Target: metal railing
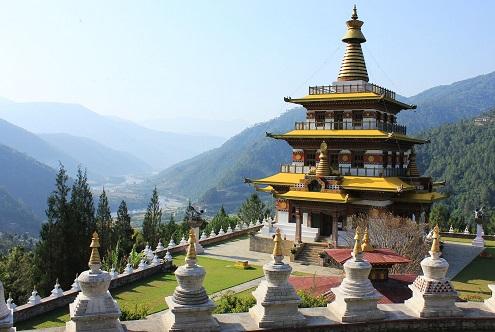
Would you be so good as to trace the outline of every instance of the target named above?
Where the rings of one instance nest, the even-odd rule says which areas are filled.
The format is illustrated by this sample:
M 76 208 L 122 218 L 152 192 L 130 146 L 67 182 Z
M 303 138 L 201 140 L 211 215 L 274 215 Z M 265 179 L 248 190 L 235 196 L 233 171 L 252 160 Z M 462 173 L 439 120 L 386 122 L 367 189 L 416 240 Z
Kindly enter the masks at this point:
M 341 93 L 368 92 L 371 92 L 382 95 L 388 98 L 395 99 L 396 95 L 394 91 L 390 90 L 374 84 L 370 83 L 366 83 L 362 84 L 355 84 L 337 85 L 315 86 L 309 86 L 309 94 L 312 95 L 324 94 Z
M 374 120 L 355 120 L 351 121 L 321 121 L 311 122 L 307 121 L 301 122 L 295 122 L 295 129 L 298 130 L 351 130 L 374 129 L 406 135 L 407 131 L 406 126 Z
M 402 176 L 406 176 L 407 169 L 403 168 L 377 168 L 340 166 L 338 167 L 340 175 L 360 176 L 375 177 L 387 177 Z M 298 166 L 289 164 L 287 165 L 280 165 L 280 173 L 308 174 L 310 170 L 310 166 Z M 336 166 L 331 166 L 335 169 Z
M 305 174 L 309 173 L 310 167 L 311 166 L 299 166 L 288 164 L 290 165 L 281 165 L 280 168 L 280 172 L 285 173 L 290 173 Z

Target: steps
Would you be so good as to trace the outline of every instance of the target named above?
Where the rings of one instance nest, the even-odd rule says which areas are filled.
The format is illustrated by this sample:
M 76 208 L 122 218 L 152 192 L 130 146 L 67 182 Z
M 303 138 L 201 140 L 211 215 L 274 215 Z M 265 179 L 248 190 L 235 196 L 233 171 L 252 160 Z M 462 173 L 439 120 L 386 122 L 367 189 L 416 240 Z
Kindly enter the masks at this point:
M 304 243 L 303 250 L 296 256 L 295 262 L 305 265 L 320 265 L 320 259 L 319 254 L 328 246 L 324 243 Z

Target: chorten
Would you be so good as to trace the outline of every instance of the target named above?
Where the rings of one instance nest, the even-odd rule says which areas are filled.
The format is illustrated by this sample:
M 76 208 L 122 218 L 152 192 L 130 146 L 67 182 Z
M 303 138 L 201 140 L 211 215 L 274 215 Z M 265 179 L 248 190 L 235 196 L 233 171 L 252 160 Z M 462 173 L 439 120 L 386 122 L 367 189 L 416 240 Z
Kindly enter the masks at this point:
M 13 327 L 13 309 L 8 307 L 5 301 L 4 289 L 3 284 L 4 283 L 0 282 L 0 332 L 13 332 L 17 330 Z
M 440 243 L 440 238 L 438 225 L 436 225 L 433 230 L 431 250 L 429 252 L 430 256 L 421 260 L 421 265 L 424 275 L 417 277 L 413 284 L 409 286 L 413 294 L 411 298 L 405 301 L 405 305 L 411 309 L 414 313 L 420 317 L 443 317 L 458 316 L 462 315 L 462 311 L 456 307 L 455 302 L 457 298 L 457 293 L 452 286 L 450 281 L 446 277 L 446 275 L 449 265 L 445 259 L 441 258 Z
M 277 228 L 274 239 L 273 261 L 268 263 L 263 266 L 264 275 L 266 280 L 261 281 L 256 290 L 252 293 L 256 300 L 256 305 L 249 310 L 250 314 L 255 320 L 260 328 L 289 328 L 301 326 L 306 324 L 306 318 L 298 311 L 298 305 L 301 301 L 294 288 L 287 280 L 292 270 L 291 266 L 283 262 L 282 242 L 281 231 Z
M 360 236 L 360 228 L 357 226 L 355 234 L 355 243 L 351 258 L 343 265 L 346 277 L 343 280 L 340 286 L 336 288 L 332 288 L 332 291 L 335 295 L 335 300 L 326 307 L 339 319 L 343 322 L 359 322 L 383 319 L 386 314 L 377 308 L 377 303 L 382 297 L 380 293 L 374 288 L 368 277 L 372 267 L 370 263 L 363 259 L 363 255 Z
M 218 322 L 212 317 L 212 312 L 215 307 L 214 303 L 208 296 L 203 286 L 203 281 L 206 273 L 203 267 L 197 265 L 195 245 L 196 243 L 195 232 L 191 229 L 189 233 L 188 248 L 185 260 L 186 264 L 176 269 L 175 274 L 178 284 L 173 295 L 165 298 L 166 303 L 169 309 L 163 317 L 162 322 L 166 331 L 218 331 L 219 327 Z
M 94 231 L 90 248 L 92 249 L 90 259 L 88 265 L 90 269 L 81 273 L 78 280 L 81 290 L 74 302 L 69 305 L 71 320 L 66 323 L 66 332 L 87 331 L 119 332 L 124 331 L 119 319 L 121 312 L 117 303 L 112 297 L 108 289 L 111 281 L 111 277 L 109 273 L 101 270 L 101 262 L 98 250 L 100 246 L 98 234 Z

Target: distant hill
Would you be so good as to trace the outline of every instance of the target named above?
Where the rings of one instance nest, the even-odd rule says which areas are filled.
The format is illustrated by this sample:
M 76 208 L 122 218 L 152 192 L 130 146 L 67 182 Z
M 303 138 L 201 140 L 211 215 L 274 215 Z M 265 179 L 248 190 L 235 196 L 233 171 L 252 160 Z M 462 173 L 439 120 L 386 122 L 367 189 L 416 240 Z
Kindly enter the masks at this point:
M 91 172 L 95 172 L 104 176 L 119 176 L 133 174 L 141 174 L 150 173 L 152 169 L 150 165 L 128 153 L 115 150 L 107 147 L 91 139 L 82 137 L 78 137 L 67 134 L 38 134 L 38 136 L 67 155 L 75 159 Z
M 447 85 L 438 86 L 424 91 L 412 97 L 406 98 L 407 102 L 418 105 L 417 111 L 404 111 L 399 114 L 398 122 L 407 126 L 408 132 L 414 134 L 447 123 L 453 123 L 463 119 L 468 119 L 478 115 L 486 111 L 495 106 L 495 72 L 464 80 Z
M 48 196 L 54 188 L 56 174 L 55 170 L 45 165 L 22 153 L 0 144 L 0 186 L 10 196 L 16 201 L 21 202 L 24 207 L 31 209 L 31 214 L 33 214 L 40 220 L 45 218 L 45 210 Z M 13 206 L 17 209 L 17 205 Z
M 156 185 L 162 194 L 169 192 L 185 196 L 192 199 L 199 200 L 211 207 L 215 208 L 222 204 L 228 207 L 237 207 L 253 189 L 242 182 L 243 177 L 258 178 L 277 171 L 282 163 L 287 163 L 291 157 L 290 148 L 285 142 L 266 138 L 265 132 L 284 132 L 293 128 L 295 121 L 300 121 L 306 117 L 303 109 L 299 108 L 285 112 L 279 117 L 244 130 L 239 134 L 230 139 L 219 148 L 201 154 L 193 158 L 170 167 L 149 180 L 145 185 L 149 187 Z
M 495 111 L 488 112 L 483 119 L 492 119 L 481 123 L 476 119 L 464 120 L 458 123 L 444 125 L 426 131 L 421 135 L 431 140 L 431 144 L 426 144 L 418 148 L 418 166 L 425 174 L 430 175 L 435 179 L 446 180 L 446 185 L 442 190 L 451 194 L 450 198 L 444 202 L 453 210 L 471 219 L 473 210 L 482 206 L 495 208 Z
M 129 121 L 100 115 L 80 105 L 72 104 L 40 102 L 36 103 L 18 103 L 0 99 L 0 117 L 35 134 L 42 133 L 63 133 L 92 139 L 115 150 L 124 151 L 135 156 L 159 170 L 196 155 L 202 152 L 218 146 L 224 142 L 223 138 L 212 136 L 202 136 L 168 133 L 146 128 Z
M 144 184 L 148 192 L 155 183 L 164 195 L 166 193 L 177 194 L 200 201 L 214 209 L 224 203 L 227 207 L 237 208 L 242 200 L 252 192 L 252 188 L 242 183 L 244 177 L 256 178 L 270 175 L 278 171 L 280 163 L 287 163 L 291 157 L 289 145 L 282 141 L 266 138 L 264 132 L 285 132 L 293 129 L 294 122 L 304 119 L 305 111 L 300 108 L 295 108 L 283 114 L 279 117 L 247 129 L 230 139 L 219 148 L 203 153 L 193 158 L 177 164 L 161 172 Z M 476 116 L 495 104 L 495 72 L 445 86 L 436 87 L 410 98 L 406 98 L 408 102 L 419 104 L 415 114 L 408 110 L 400 114 L 400 122 L 407 123 L 409 132 L 417 133 L 424 128 L 437 126 L 464 118 Z
M 18 233 L 16 234 L 30 233 L 35 236 L 40 229 L 41 219 L 33 214 L 28 207 L 12 197 L 4 188 L 0 187 L 0 226 L 3 233 Z

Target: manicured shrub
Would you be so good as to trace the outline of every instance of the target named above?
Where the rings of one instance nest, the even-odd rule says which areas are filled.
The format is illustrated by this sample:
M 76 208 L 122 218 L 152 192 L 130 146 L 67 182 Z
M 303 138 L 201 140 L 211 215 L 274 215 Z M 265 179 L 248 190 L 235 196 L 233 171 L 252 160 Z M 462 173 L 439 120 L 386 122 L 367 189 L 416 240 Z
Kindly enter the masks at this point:
M 135 304 L 133 307 L 123 306 L 121 308 L 121 314 L 120 319 L 121 321 L 136 320 L 144 319 L 149 314 L 149 310 L 148 306 Z

